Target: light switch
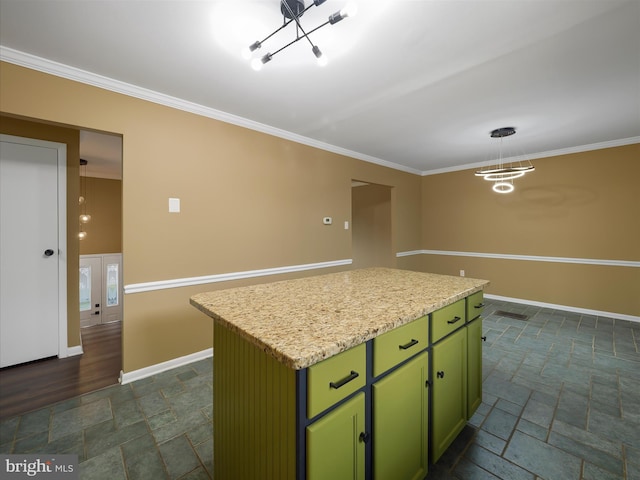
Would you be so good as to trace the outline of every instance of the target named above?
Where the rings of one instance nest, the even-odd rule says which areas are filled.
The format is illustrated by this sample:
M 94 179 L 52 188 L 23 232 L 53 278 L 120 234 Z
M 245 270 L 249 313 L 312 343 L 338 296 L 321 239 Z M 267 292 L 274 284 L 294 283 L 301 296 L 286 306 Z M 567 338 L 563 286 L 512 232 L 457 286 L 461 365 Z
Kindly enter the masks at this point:
M 178 198 L 169 198 L 169 212 L 172 213 L 179 213 L 180 211 L 180 199 Z

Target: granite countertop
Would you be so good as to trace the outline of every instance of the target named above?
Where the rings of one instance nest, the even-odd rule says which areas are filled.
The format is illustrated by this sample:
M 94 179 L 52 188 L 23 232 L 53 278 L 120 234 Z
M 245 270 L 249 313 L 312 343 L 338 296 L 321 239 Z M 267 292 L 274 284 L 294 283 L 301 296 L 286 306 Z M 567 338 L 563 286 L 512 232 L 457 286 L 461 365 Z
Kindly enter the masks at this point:
M 483 280 L 385 268 L 370 268 L 202 293 L 191 297 L 191 304 L 221 324 L 240 335 L 291 368 L 303 369 L 456 301 L 484 288 L 490 282 Z

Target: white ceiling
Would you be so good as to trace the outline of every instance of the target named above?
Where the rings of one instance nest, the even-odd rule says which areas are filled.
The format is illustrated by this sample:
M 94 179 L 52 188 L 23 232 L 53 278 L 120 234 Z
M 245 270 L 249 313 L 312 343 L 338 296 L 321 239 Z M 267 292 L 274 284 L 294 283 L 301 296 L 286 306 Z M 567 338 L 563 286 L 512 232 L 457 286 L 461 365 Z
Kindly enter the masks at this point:
M 431 173 L 490 163 L 496 154 L 496 141 L 489 137 L 490 130 L 513 125 L 519 133 L 508 139 L 515 152 L 534 156 L 636 142 L 640 139 L 640 1 L 591 0 L 472 0 L 358 0 L 358 15 L 315 32 L 311 38 L 331 60 L 327 66 L 319 68 L 305 39 L 276 55 L 260 72 L 253 71 L 239 53 L 242 48 L 264 37 L 282 23 L 278 0 L 182 1 L 0 0 L 0 43 L 5 60 L 25 53 L 83 71 L 81 77 L 103 86 L 113 80 L 155 95 L 159 101 L 187 108 L 254 128 L 416 173 Z M 302 27 L 308 30 L 322 22 L 347 1 L 329 0 L 323 5 L 312 7 L 302 18 Z M 296 37 L 292 25 L 265 43 L 260 52 L 273 51 Z M 85 139 L 100 139 L 86 131 Z

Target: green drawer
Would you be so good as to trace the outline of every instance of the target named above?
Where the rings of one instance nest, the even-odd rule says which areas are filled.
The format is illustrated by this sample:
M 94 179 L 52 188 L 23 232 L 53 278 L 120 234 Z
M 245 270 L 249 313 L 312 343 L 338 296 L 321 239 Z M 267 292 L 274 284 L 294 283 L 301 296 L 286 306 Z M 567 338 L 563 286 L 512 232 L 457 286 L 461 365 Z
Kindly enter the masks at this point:
M 411 357 L 428 346 L 428 315 L 425 316 L 403 326 L 376 337 L 373 341 L 373 372 L 374 376 L 378 376 L 394 366 Z
M 307 417 L 312 418 L 337 402 L 345 398 L 366 384 L 366 344 L 362 344 L 329 358 L 308 368 L 307 383 Z
M 465 324 L 465 314 L 466 312 L 465 299 L 461 299 L 461 300 L 440 309 L 432 313 L 432 318 L 431 322 L 432 326 L 432 343 L 436 342 L 440 339 L 457 329 Z
M 483 291 L 481 290 L 471 295 L 466 298 L 466 321 L 469 322 L 482 314 L 484 305 L 483 300 Z

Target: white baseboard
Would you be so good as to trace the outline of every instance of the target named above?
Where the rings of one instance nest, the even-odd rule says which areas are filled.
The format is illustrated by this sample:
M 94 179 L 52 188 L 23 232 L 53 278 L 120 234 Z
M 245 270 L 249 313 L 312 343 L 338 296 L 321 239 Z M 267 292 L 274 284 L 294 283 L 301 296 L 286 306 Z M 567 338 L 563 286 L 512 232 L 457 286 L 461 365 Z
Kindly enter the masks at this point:
M 554 304 L 510 297 L 489 294 L 485 293 L 484 297 L 497 300 L 535 306 L 546 308 L 562 310 L 577 313 L 596 316 L 618 319 L 640 323 L 640 317 L 631 315 L 581 308 L 564 305 Z
M 121 384 L 126 384 L 152 376 L 171 369 L 211 357 L 213 356 L 213 348 L 209 348 L 209 349 L 184 356 L 130 372 L 125 373 L 121 371 L 119 380 Z
M 67 349 L 67 357 L 81 355 L 84 353 L 83 350 L 82 345 L 77 345 L 79 346 L 75 346 L 69 347 Z

